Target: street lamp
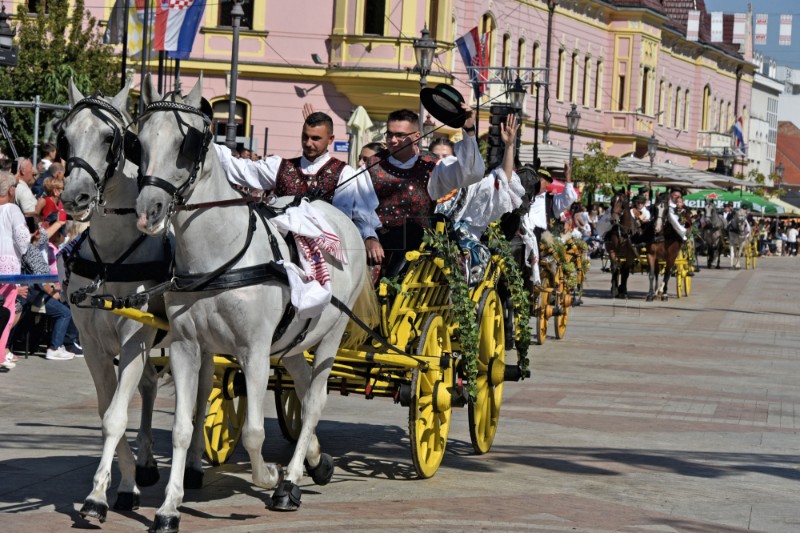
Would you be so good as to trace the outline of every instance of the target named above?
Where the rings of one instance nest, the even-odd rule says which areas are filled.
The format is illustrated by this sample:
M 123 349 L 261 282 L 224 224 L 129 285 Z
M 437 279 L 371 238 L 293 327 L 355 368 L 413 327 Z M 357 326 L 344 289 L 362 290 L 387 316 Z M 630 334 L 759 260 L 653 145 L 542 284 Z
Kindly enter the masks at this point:
M 650 166 L 652 169 L 654 162 L 656 156 L 659 144 L 658 140 L 653 133 L 649 139 L 648 138 L 647 147 L 648 154 L 650 161 Z
M 517 77 L 512 87 L 508 91 L 508 98 L 511 105 L 519 112 L 521 112 L 524 104 L 524 100 L 526 96 L 526 92 L 519 77 Z
M 726 170 L 726 175 L 732 175 L 732 169 L 733 161 L 735 157 L 731 150 L 728 149 L 728 147 L 724 147 L 722 158 L 723 160 L 724 166 Z
M 18 57 L 18 48 L 12 44 L 16 33 L 16 28 L 11 28 L 8 22 L 9 17 L 6 12 L 4 3 L 0 8 L 0 65 L 9 66 L 16 66 Z
M 567 127 L 570 137 L 569 164 L 572 165 L 573 153 L 574 138 L 577 131 L 581 116 L 577 109 L 577 105 L 572 103 L 570 112 L 566 114 L 567 122 Z
M 231 150 L 235 150 L 237 145 L 236 138 L 237 137 L 236 108 L 238 72 L 239 41 L 241 20 L 244 14 L 241 4 L 241 0 L 234 0 L 231 12 L 233 36 L 232 49 L 231 72 L 229 95 L 229 111 L 226 129 L 226 134 L 225 145 Z
M 427 75 L 430 73 L 436 48 L 436 42 L 430 38 L 430 34 L 426 24 L 421 32 L 421 39 L 415 39 L 413 45 L 416 61 L 416 69 L 420 75 L 420 90 L 427 86 Z M 421 128 L 424 121 L 424 106 L 420 100 L 419 127 Z
M 775 177 L 774 182 L 777 189 L 780 190 L 782 183 L 784 171 L 784 166 L 782 162 L 777 165 L 775 172 Z

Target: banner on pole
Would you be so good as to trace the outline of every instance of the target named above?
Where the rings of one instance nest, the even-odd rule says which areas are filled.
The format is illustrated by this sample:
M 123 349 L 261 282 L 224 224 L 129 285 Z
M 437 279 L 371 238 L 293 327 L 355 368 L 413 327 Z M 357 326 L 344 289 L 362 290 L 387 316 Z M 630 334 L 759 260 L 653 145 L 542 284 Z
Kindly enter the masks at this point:
M 711 12 L 711 42 L 723 42 L 723 12 Z
M 780 20 L 779 45 L 782 46 L 791 46 L 792 20 L 792 15 L 781 15 Z
M 160 0 L 157 7 L 156 15 L 154 41 L 154 50 L 167 51 L 170 58 L 184 60 L 189 58 L 205 7 L 207 0 Z
M 742 44 L 745 42 L 746 24 L 746 13 L 734 13 L 733 35 L 732 42 L 735 44 Z
M 692 41 L 698 41 L 699 37 L 699 29 L 701 12 L 698 10 L 691 10 L 688 12 L 687 31 L 687 40 Z
M 755 44 L 760 45 L 767 45 L 768 14 L 756 14 L 755 35 Z
M 466 34 L 458 38 L 455 43 L 460 53 L 462 60 L 470 75 L 470 80 L 473 86 L 474 93 L 477 99 L 485 93 L 485 86 L 484 82 L 488 79 L 488 73 L 482 69 L 471 69 L 468 67 L 489 67 L 487 42 L 488 40 L 488 34 L 480 35 L 476 26 Z

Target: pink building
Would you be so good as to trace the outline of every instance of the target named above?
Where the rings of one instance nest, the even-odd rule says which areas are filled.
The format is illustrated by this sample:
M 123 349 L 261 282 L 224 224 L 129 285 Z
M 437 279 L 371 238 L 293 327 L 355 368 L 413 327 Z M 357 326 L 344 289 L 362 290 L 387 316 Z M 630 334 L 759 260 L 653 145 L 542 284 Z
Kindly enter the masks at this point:
M 714 160 L 731 141 L 728 133 L 738 115 L 747 120 L 754 67 L 731 45 L 709 42 L 708 19 L 702 0 L 696 4 L 703 13 L 699 42 L 686 39 L 686 8 L 681 0 L 364 0 L 267 0 L 248 3 L 240 43 L 237 119 L 240 141 L 262 154 L 266 139 L 267 151 L 289 157 L 298 155 L 303 105 L 307 103 L 334 116 L 336 140 L 348 140 L 347 121 L 356 106 L 363 106 L 374 125 L 358 137 L 360 141 L 379 139 L 387 112 L 400 107 L 418 109 L 419 76 L 415 71 L 414 42 L 426 24 L 439 47 L 428 84 L 449 83 L 466 95 L 470 92 L 467 73 L 453 41 L 474 27 L 487 34 L 492 67 L 522 68 L 522 79 L 548 82 L 550 122 L 544 126 L 545 94 L 539 94 L 540 140 L 545 129 L 552 146 L 569 147 L 565 116 L 574 102 L 582 116 L 574 149 L 580 153 L 590 141 L 600 141 L 608 154 L 646 156 L 648 139 L 654 135 L 660 144 L 656 160 L 704 169 L 715 164 Z M 208 3 L 191 59 L 181 63 L 184 93 L 193 85 L 202 71 L 205 96 L 214 104 L 219 139 L 224 138 L 227 117 L 232 35 L 229 15 L 231 0 Z M 532 144 L 535 97 L 529 85 L 523 143 Z M 104 6 L 88 5 L 98 19 L 108 19 L 115 0 L 103 0 Z M 495 84 L 481 100 L 503 102 L 505 88 Z M 482 110 L 481 132 L 488 131 L 487 112 Z M 544 69 L 550 44 L 549 81 Z M 155 74 L 156 60 L 149 68 Z

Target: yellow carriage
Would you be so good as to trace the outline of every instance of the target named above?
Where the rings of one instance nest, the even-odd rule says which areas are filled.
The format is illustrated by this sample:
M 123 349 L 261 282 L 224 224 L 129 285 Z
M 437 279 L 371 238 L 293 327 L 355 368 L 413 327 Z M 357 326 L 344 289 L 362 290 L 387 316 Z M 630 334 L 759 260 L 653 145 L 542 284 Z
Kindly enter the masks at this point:
M 549 320 L 554 318 L 554 331 L 556 339 L 563 339 L 566 334 L 570 308 L 582 302 L 582 290 L 589 264 L 586 258 L 586 244 L 572 239 L 562 242 L 556 238 L 540 244 L 540 285 L 534 288 L 533 313 L 535 320 L 534 330 L 536 343 L 540 345 L 545 343 Z
M 459 324 L 455 316 L 453 301 L 454 277 L 443 256 L 423 244 L 422 249 L 406 253 L 408 267 L 400 282 L 381 281 L 377 291 L 380 313 L 376 329 L 369 336 L 351 323 L 336 357 L 328 384 L 328 391 L 368 398 L 388 397 L 408 409 L 412 459 L 418 476 L 428 478 L 435 474 L 443 458 L 450 428 L 452 408 L 468 405 L 471 442 L 476 453 L 488 453 L 497 431 L 504 381 L 519 380 L 529 375 L 526 364 L 507 365 L 505 361 L 506 339 L 505 321 L 526 313 L 515 313 L 508 303 L 507 264 L 501 255 L 494 254 L 480 283 L 468 291 L 471 319 L 469 324 Z M 244 376 L 234 355 L 216 355 L 213 386 L 204 423 L 207 458 L 214 464 L 222 464 L 230 458 L 240 438 L 245 416 L 247 399 Z M 275 355 L 270 363 L 274 371 L 268 386 L 274 393 L 280 430 L 287 439 L 295 441 L 300 432 L 301 406 L 291 377 Z M 134 309 L 121 309 L 113 312 L 163 328 L 169 327 L 165 321 Z M 470 327 L 476 330 L 476 353 L 471 366 L 459 340 Z M 154 358 L 154 364 L 168 366 L 168 357 Z M 443 236 L 443 224 L 436 231 Z M 518 323 L 517 331 L 528 326 Z M 310 362 L 314 354 L 305 353 Z

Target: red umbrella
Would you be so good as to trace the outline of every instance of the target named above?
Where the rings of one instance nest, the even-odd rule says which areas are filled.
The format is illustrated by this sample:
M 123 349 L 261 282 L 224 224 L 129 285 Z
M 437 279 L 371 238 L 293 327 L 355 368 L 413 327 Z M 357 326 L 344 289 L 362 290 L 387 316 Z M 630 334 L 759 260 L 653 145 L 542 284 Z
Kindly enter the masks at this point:
M 553 182 L 548 185 L 547 189 L 547 193 L 558 194 L 563 192 L 565 186 L 565 182 L 558 180 L 554 179 Z M 576 187 L 576 192 L 578 193 L 578 197 L 580 197 L 580 192 Z

